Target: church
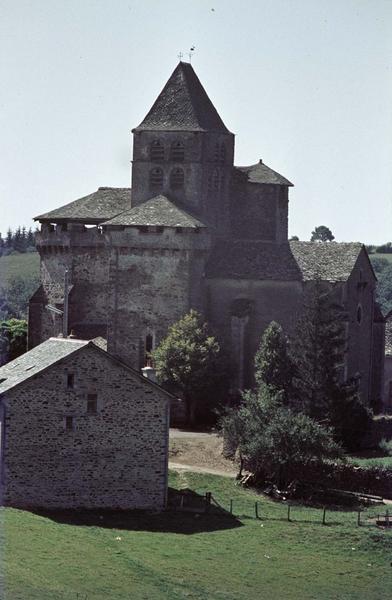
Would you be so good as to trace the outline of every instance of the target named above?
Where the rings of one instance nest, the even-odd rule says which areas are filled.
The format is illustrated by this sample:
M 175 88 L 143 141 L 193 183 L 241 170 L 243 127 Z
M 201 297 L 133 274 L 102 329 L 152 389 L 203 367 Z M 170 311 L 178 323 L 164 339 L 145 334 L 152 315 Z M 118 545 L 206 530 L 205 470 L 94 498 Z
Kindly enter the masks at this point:
M 291 182 L 259 159 L 249 166 L 234 166 L 234 135 L 228 130 L 208 96 L 190 63 L 180 62 L 144 119 L 133 131 L 132 188 L 100 187 L 90 194 L 35 218 L 42 224 L 36 245 L 41 258 L 41 284 L 29 301 L 29 349 L 63 330 L 62 311 L 66 312 L 66 334 L 72 330 L 81 339 L 106 338 L 110 354 L 136 369 L 144 368 L 149 353 L 167 333 L 168 327 L 193 308 L 201 312 L 231 357 L 236 388 L 248 387 L 252 381 L 253 358 L 264 330 L 272 320 L 279 322 L 288 333 L 292 332 L 303 304 L 304 294 L 316 279 L 323 281 L 347 314 L 346 326 L 348 350 L 345 358 L 344 375 L 357 378 L 363 402 L 375 407 L 382 396 L 384 321 L 374 300 L 376 279 L 365 248 L 359 243 L 288 241 L 288 205 Z M 64 285 L 65 272 L 69 281 Z

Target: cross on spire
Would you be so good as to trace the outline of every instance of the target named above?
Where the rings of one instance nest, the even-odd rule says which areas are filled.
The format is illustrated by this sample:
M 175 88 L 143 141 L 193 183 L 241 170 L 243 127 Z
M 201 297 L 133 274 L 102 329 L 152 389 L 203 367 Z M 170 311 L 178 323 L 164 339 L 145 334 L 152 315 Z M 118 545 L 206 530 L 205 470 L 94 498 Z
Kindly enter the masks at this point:
M 179 60 L 181 61 L 183 57 L 183 53 L 181 52 L 179 52 L 178 57 Z

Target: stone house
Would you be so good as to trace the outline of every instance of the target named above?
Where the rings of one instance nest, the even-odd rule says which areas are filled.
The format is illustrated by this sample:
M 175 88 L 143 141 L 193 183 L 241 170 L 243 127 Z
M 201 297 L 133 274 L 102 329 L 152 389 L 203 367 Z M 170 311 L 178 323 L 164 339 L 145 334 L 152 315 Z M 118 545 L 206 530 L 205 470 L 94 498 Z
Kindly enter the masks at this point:
M 108 351 L 136 369 L 143 368 L 148 353 L 166 335 L 168 327 L 192 308 L 202 311 L 231 357 L 236 388 L 251 385 L 253 357 L 263 332 L 271 320 L 279 321 L 288 333 L 292 332 L 303 305 L 304 293 L 316 278 L 322 279 L 346 310 L 348 350 L 345 367 L 346 377 L 356 377 L 364 402 L 376 406 L 382 394 L 383 345 L 374 297 L 376 278 L 364 247 L 358 243 L 317 243 L 288 241 L 288 204 L 291 182 L 259 160 L 250 166 L 234 166 L 234 136 L 224 124 L 190 64 L 180 62 L 145 118 L 133 131 L 132 189 L 100 187 L 97 191 L 37 217 L 42 226 L 36 244 L 41 257 L 41 285 L 30 300 L 29 317 L 29 348 L 34 346 L 61 330 L 62 324 L 45 308 L 49 303 L 61 309 L 64 303 L 64 271 L 70 274 L 68 331 L 73 328 L 79 337 L 89 338 L 101 335 L 108 339 Z
M 386 410 L 390 413 L 392 413 L 392 310 L 385 317 L 386 324 L 385 331 L 385 362 L 384 385 L 384 406 Z
M 169 394 L 131 368 L 109 354 L 92 341 L 72 339 L 51 338 L 0 368 L 1 483 L 3 503 L 14 507 L 58 509 L 62 508 L 163 509 L 166 505 L 168 461 Z

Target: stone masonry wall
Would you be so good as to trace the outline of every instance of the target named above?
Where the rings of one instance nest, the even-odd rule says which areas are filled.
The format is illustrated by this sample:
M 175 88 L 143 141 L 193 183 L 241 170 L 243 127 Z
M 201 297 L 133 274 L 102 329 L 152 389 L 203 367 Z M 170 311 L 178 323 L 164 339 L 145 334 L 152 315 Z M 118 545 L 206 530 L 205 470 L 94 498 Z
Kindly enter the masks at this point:
M 72 508 L 161 509 L 165 506 L 167 485 L 168 406 L 168 397 L 163 391 L 143 381 L 137 376 L 93 347 L 88 346 L 9 392 L 6 399 L 5 466 L 5 503 L 20 507 Z M 98 410 L 96 415 L 87 414 L 87 393 L 98 394 Z M 66 431 L 65 416 L 74 416 L 74 431 Z M 67 373 L 74 374 L 74 389 L 67 389 Z
M 153 336 L 154 348 L 167 333 L 168 327 L 188 312 L 191 307 L 203 311 L 204 301 L 203 272 L 209 244 L 208 234 L 203 230 L 196 234 L 193 230 L 178 234 L 172 229 L 167 228 L 161 233 L 141 233 L 133 226 L 122 232 L 110 232 L 112 248 L 112 254 L 110 266 L 110 295 L 108 321 L 108 350 L 138 370 L 145 365 L 145 342 L 147 334 Z

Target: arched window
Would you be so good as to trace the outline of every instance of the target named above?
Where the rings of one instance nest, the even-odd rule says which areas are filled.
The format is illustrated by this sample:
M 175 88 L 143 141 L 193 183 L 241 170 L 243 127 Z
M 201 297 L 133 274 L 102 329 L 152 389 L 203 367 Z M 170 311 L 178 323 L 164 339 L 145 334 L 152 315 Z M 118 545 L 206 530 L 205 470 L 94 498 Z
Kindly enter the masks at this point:
M 181 141 L 177 141 L 172 143 L 171 148 L 170 159 L 175 162 L 183 162 L 185 158 L 185 150 L 184 145 Z
M 363 312 L 362 314 L 362 306 L 359 304 L 357 308 L 357 313 L 356 315 L 357 323 L 360 325 L 362 321 Z
M 155 140 L 151 143 L 150 150 L 150 159 L 153 161 L 160 161 L 164 160 L 164 149 L 163 145 L 160 140 Z
M 163 187 L 163 172 L 161 168 L 155 168 L 150 171 L 150 188 L 155 190 L 160 189 Z
M 184 184 L 184 173 L 183 169 L 180 168 L 176 168 L 171 171 L 170 176 L 170 187 L 173 189 L 178 189 L 183 188 Z

